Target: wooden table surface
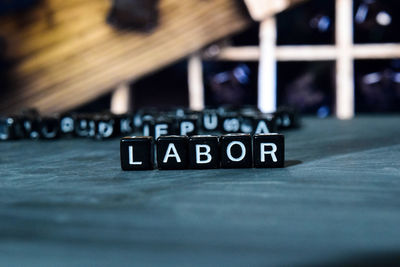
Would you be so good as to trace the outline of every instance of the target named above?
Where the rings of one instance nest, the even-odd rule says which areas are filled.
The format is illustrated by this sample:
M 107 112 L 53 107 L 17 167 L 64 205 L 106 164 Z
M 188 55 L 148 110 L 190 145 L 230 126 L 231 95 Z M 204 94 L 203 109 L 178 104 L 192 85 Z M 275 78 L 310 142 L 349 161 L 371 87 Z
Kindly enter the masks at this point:
M 368 265 L 395 266 L 400 263 L 400 116 L 362 117 L 349 121 L 305 119 L 302 129 L 286 132 L 286 169 L 238 169 L 122 172 L 119 163 L 119 140 L 101 141 L 90 140 L 22 141 L 0 143 L 0 266 L 252 266 L 341 266 Z

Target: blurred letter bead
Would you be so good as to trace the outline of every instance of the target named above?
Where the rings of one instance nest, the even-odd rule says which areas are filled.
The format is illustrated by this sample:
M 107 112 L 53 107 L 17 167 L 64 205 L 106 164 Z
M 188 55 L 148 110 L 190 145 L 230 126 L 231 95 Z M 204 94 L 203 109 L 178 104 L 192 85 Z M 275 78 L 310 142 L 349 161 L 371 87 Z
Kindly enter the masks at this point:
M 42 117 L 41 121 L 40 122 L 40 137 L 43 139 L 55 139 L 59 137 L 60 135 L 60 120 L 56 117 Z
M 160 136 L 157 140 L 157 164 L 159 169 L 183 169 L 187 168 L 188 158 L 188 137 L 186 136 L 170 135 L 172 136 Z
M 75 124 L 75 132 L 76 136 L 81 137 L 94 137 L 95 135 L 95 123 L 92 117 L 93 116 L 91 116 L 87 114 L 82 114 L 78 116 L 77 117 Z
M 60 130 L 62 135 L 71 135 L 74 133 L 75 127 L 75 120 L 74 115 L 70 114 L 63 114 L 60 118 Z
M 219 140 L 218 136 L 204 135 L 196 135 L 198 136 L 193 136 L 189 138 L 189 167 L 193 169 L 212 169 L 219 168 L 220 163 L 219 156 Z
M 187 116 L 181 119 L 179 119 L 178 124 L 180 135 L 188 135 L 188 136 L 197 134 L 198 130 L 198 116 L 194 115 L 190 115 L 192 116 Z
M 118 129 L 116 125 L 115 124 L 115 120 L 109 115 L 105 115 L 103 116 L 95 116 L 93 120 L 95 124 L 95 132 L 94 137 L 99 140 L 104 139 L 112 138 L 112 137 L 116 136 L 116 130 Z
M 280 134 L 256 134 L 253 138 L 254 160 L 254 167 L 259 168 L 280 168 L 284 167 L 284 136 Z
M 224 133 L 236 133 L 240 132 L 240 118 L 236 113 L 230 112 L 232 113 L 227 113 L 222 116 L 222 129 Z
M 229 134 L 221 136 L 220 140 L 221 162 L 221 168 L 252 168 L 252 153 L 251 134 Z
M 22 126 L 22 124 L 19 118 L 15 116 L 10 116 L 8 117 L 0 117 L 0 140 L 10 140 L 22 138 L 24 137 L 24 132 Z
M 170 118 L 165 118 L 161 117 L 163 118 L 159 118 L 154 124 L 153 128 L 151 132 L 156 140 L 157 140 L 158 137 L 168 135 L 173 135 L 174 133 L 174 126 L 172 120 L 168 119 Z
M 132 115 L 128 114 L 123 114 L 125 115 L 119 115 L 115 116 L 117 123 L 117 125 L 119 125 L 118 133 L 126 135 L 131 134 L 134 132 L 134 120 Z
M 120 145 L 120 150 L 121 168 L 124 170 L 148 170 L 153 169 L 154 164 L 153 163 L 154 156 L 153 155 L 153 137 L 144 136 L 142 137 L 127 137 L 121 138 Z
M 272 114 L 262 114 L 255 117 L 255 121 L 254 134 L 266 134 L 276 132 L 277 128 L 276 125 L 275 120 Z
M 25 134 L 26 137 L 32 139 L 38 139 L 40 136 L 40 123 L 39 118 L 33 117 L 24 117 L 23 120 L 23 127 Z
M 216 110 L 206 110 L 202 113 L 204 114 L 201 116 L 202 121 L 201 124 L 203 128 L 204 131 L 209 132 L 214 132 L 219 130 L 219 118 L 218 114 Z

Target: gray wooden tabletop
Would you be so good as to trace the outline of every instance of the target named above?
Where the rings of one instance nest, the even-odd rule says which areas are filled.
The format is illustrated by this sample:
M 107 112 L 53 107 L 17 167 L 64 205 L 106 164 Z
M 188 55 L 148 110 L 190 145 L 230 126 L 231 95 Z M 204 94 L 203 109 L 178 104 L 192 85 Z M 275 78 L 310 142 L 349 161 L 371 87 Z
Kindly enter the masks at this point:
M 0 142 L 0 266 L 297 266 L 400 265 L 400 116 L 382 117 L 362 117 L 349 121 L 305 119 L 302 129 L 286 132 L 286 169 L 236 169 L 122 172 L 119 163 L 119 140 L 102 141 L 78 140 Z

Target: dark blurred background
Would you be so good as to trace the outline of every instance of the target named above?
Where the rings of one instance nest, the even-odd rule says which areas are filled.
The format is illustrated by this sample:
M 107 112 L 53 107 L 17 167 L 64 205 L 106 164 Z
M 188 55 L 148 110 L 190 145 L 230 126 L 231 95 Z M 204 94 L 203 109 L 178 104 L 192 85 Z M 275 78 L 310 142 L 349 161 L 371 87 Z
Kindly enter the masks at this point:
M 294 106 L 304 113 L 323 117 L 330 116 L 334 110 L 335 96 L 335 63 L 328 62 L 286 62 L 278 63 L 278 105 Z M 400 112 L 400 59 L 390 60 L 359 60 L 355 62 L 356 113 Z M 258 62 L 228 62 L 204 61 L 205 106 L 216 106 L 224 104 L 245 105 L 257 105 Z M 313 0 L 301 4 L 277 15 L 278 35 L 278 45 L 311 44 L 334 44 L 335 12 L 335 4 L 333 0 Z M 188 106 L 187 75 L 187 60 L 182 60 L 135 81 L 132 85 L 132 103 L 135 108 L 154 107 Z M 354 43 L 393 43 L 400 42 L 398 31 L 400 27 L 400 0 L 354 0 Z M 229 43 L 236 46 L 258 45 L 259 24 L 254 21 L 248 29 L 229 38 Z M 2 0 L 0 4 L 0 15 L 9 14 L 13 12 L 24 12 L 37 1 L 31 0 L 8 1 Z M 96 111 L 110 109 L 110 93 L 83 105 L 76 110 L 80 111 Z M 0 39 L 0 86 L 5 87 L 8 81 L 7 70 L 10 64 L 3 56 L 5 48 L 4 40 Z
M 335 100 L 335 63 L 329 62 L 278 62 L 278 105 L 293 106 L 307 114 L 314 114 L 320 117 L 332 116 Z M 395 112 L 400 112 L 400 59 L 391 60 L 359 60 L 355 62 L 356 113 Z M 257 105 L 257 93 L 258 63 L 250 62 L 203 62 L 206 90 L 206 106 L 214 106 L 223 104 L 250 105 Z M 300 5 L 278 15 L 278 45 L 311 44 L 334 44 L 335 4 L 333 0 L 320 1 L 314 0 Z M 354 38 L 355 43 L 387 43 L 400 42 L 400 35 L 397 31 L 400 27 L 400 1 L 392 0 L 379 1 L 363 0 L 357 0 L 354 7 L 354 21 L 355 25 Z M 187 61 L 182 61 L 172 66 L 164 69 L 135 83 L 133 100 L 136 107 L 175 105 L 182 106 L 187 106 Z M 237 46 L 258 45 L 259 24 L 254 24 L 251 28 L 242 33 L 233 36 L 232 43 Z M 107 108 L 109 101 L 107 97 L 102 99 L 103 108 Z M 166 103 L 164 98 L 171 92 L 175 96 Z M 239 79 L 235 77 L 234 72 L 241 74 Z M 101 104 L 96 102 L 95 109 Z M 158 88 L 166 89 L 160 92 Z M 88 105 L 85 110 L 94 105 Z

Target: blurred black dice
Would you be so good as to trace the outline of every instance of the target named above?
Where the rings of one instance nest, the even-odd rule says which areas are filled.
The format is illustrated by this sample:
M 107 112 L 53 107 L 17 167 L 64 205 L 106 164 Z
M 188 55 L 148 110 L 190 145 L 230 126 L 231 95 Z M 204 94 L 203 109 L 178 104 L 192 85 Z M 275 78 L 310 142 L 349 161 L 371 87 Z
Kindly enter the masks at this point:
M 56 116 L 43 116 L 45 117 L 41 117 L 40 122 L 40 127 L 39 125 L 40 130 L 39 134 L 42 139 L 46 139 L 46 140 L 59 138 L 61 133 L 60 128 L 60 119 Z
M 13 140 L 23 138 L 25 137 L 23 126 L 23 122 L 20 117 L 16 116 L 3 116 L 5 117 L 0 117 L 0 140 L 4 141 L 9 140 Z
M 189 136 L 192 135 L 196 135 L 198 132 L 199 125 L 198 120 L 198 116 L 196 115 L 187 115 L 178 119 L 178 123 L 179 135 L 185 135 Z

